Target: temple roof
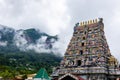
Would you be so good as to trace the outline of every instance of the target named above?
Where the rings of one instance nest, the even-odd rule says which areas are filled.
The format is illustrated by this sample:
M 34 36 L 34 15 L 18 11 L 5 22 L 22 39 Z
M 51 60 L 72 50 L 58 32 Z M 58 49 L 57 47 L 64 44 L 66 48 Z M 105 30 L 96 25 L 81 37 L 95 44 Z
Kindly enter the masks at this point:
M 68 76 L 76 80 L 86 80 L 80 76 L 73 75 L 73 74 L 68 73 L 64 75 L 59 78 L 58 80 L 62 80 L 64 78 Z
M 39 78 L 43 79 L 50 80 L 50 79 L 45 69 L 43 68 L 41 68 L 38 72 L 34 78 Z

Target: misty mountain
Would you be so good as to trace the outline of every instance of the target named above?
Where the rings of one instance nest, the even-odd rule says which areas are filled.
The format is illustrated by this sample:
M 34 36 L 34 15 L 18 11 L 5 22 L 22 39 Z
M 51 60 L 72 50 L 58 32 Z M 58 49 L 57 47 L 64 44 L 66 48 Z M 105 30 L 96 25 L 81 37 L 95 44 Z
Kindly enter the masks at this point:
M 24 29 L 16 30 L 12 28 L 10 28 L 6 26 L 0 25 L 0 50 L 4 49 L 3 50 L 5 49 L 3 48 L 10 49 L 7 51 L 12 51 L 16 50 L 27 51 L 32 50 L 40 53 L 41 52 L 54 52 L 55 50 L 55 46 L 54 46 L 57 41 L 58 41 L 58 37 L 57 35 L 53 36 L 50 35 L 41 31 L 38 29 L 34 29 L 34 28 L 23 30 Z
M 61 61 L 62 57 L 54 54 L 58 54 L 57 51 L 56 44 L 58 41 L 58 35 L 52 36 L 46 33 L 41 31 L 38 29 L 30 28 L 32 29 L 28 29 L 22 30 L 24 29 L 16 30 L 14 29 L 6 26 L 0 25 L 0 76 L 4 76 L 2 75 L 7 73 L 5 73 L 6 69 L 12 76 L 16 75 L 25 74 L 35 73 L 42 67 L 46 68 L 49 73 L 53 72 L 52 71 L 53 66 L 55 66 L 59 65 L 60 61 Z

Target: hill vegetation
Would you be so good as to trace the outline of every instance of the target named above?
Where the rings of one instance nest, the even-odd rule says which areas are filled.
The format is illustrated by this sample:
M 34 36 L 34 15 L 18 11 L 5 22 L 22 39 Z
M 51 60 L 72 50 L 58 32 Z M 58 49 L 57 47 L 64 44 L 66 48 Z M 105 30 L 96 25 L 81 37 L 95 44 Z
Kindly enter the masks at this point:
M 52 53 L 36 53 L 33 51 L 27 52 L 23 52 L 20 51 L 16 52 L 10 52 L 8 53 L 0 52 L 0 76 L 4 77 L 5 78 L 13 78 L 17 75 L 21 75 L 30 74 L 36 73 L 39 69 L 44 67 L 47 71 L 50 75 L 52 71 L 52 69 L 53 67 L 58 66 L 61 59 L 61 57 L 57 56 Z

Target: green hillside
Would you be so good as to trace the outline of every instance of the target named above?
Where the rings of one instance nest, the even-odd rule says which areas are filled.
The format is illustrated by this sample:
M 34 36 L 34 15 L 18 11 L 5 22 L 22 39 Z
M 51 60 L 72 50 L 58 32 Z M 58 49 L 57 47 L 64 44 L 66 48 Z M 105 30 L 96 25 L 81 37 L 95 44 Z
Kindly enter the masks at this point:
M 62 58 L 55 55 L 52 53 L 36 53 L 31 51 L 29 52 L 23 52 L 19 51 L 15 53 L 12 52 L 8 53 L 0 52 L 0 76 L 1 76 L 5 77 L 3 76 L 8 75 L 7 77 L 14 77 L 15 75 L 26 74 L 36 73 L 40 68 L 45 68 L 49 74 L 53 71 L 52 70 L 53 66 L 55 66 L 59 65 L 59 63 L 61 59 Z

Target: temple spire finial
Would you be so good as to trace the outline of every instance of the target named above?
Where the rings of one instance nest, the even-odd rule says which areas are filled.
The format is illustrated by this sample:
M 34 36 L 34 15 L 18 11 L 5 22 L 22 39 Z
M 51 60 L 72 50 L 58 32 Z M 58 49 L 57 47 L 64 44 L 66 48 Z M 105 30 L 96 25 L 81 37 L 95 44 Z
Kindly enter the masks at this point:
M 103 20 L 102 18 L 99 18 L 99 22 L 98 19 L 91 20 L 80 22 L 80 26 L 82 26 L 92 24 L 100 22 L 104 21 Z

